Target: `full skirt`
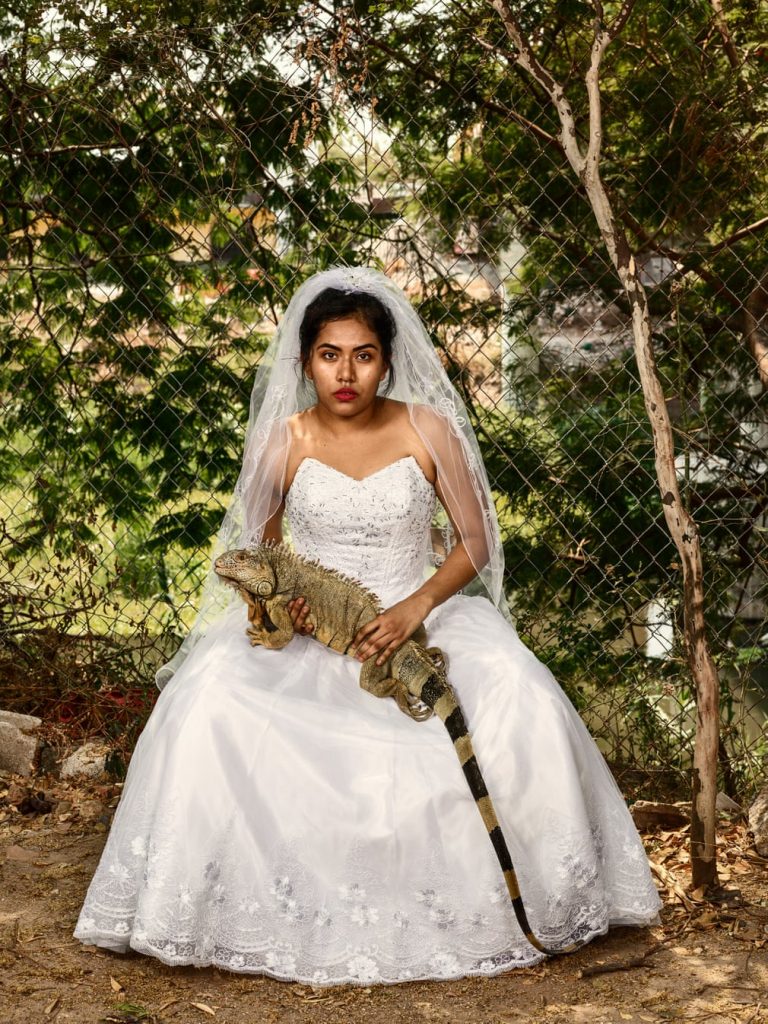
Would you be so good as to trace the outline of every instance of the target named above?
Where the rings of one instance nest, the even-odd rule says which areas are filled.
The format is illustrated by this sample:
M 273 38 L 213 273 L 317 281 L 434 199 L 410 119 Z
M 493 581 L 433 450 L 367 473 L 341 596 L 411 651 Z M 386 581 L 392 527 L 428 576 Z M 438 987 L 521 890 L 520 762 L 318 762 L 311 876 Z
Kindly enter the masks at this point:
M 298 634 L 280 652 L 249 646 L 245 605 L 237 604 L 205 636 L 161 693 L 135 748 L 108 838 L 73 932 L 79 940 L 123 952 L 130 948 L 173 965 L 211 965 L 319 985 L 380 983 L 493 974 L 542 960 L 518 927 L 497 858 L 444 725 L 437 717 L 418 723 L 402 713 L 392 699 L 378 699 L 359 688 L 359 663 Z M 611 925 L 655 924 L 660 904 L 642 844 L 618 787 L 584 724 L 551 674 L 486 598 L 455 595 L 426 619 L 429 643 L 445 651 L 449 677 L 465 714 L 476 755 L 515 865 L 530 924 L 544 946 L 557 948 L 605 933 Z

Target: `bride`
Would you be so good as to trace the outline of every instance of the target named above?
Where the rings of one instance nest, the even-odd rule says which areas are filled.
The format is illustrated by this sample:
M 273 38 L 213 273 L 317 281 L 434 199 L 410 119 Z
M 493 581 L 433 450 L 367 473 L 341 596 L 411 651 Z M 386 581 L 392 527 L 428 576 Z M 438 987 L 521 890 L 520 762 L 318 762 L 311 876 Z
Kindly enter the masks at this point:
M 296 636 L 278 652 L 248 644 L 246 605 L 209 572 L 196 622 L 175 657 L 157 673 L 160 695 L 135 748 L 107 842 L 81 908 L 74 937 L 116 951 L 136 950 L 172 965 L 208 965 L 319 985 L 379 983 L 495 974 L 542 960 L 520 931 L 498 861 L 445 728 L 437 717 L 419 722 L 403 714 L 393 700 L 378 699 L 358 687 L 360 661 L 387 658 L 423 621 L 429 644 L 441 648 L 515 867 L 532 932 L 550 950 L 588 941 L 614 925 L 656 924 L 660 905 L 643 848 L 619 789 L 583 723 L 549 671 L 517 636 L 504 594 L 502 546 L 489 483 L 464 406 L 445 373 L 424 327 L 401 288 L 373 269 L 336 267 L 313 276 L 296 291 L 255 377 L 242 470 L 213 552 L 284 537 L 297 551 L 358 579 L 379 595 L 384 610 L 355 637 L 357 662 L 312 640 L 311 605 L 300 598 L 290 604 Z

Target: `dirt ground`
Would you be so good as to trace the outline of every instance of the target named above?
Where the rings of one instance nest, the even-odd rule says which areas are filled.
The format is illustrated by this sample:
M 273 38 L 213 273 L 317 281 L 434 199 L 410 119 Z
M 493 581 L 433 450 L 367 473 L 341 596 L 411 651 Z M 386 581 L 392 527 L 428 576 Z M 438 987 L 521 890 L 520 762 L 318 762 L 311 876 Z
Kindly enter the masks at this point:
M 718 841 L 719 874 L 724 887 L 715 903 L 690 894 L 686 830 L 646 833 L 643 837 L 665 900 L 661 926 L 653 929 L 616 929 L 576 953 L 492 978 L 437 982 L 414 982 L 392 986 L 317 988 L 210 968 L 174 968 L 134 952 L 122 955 L 82 944 L 71 935 L 120 795 L 121 783 L 67 783 L 48 775 L 31 779 L 0 774 L 0 1024 L 29 1024 L 33 1022 L 184 1024 L 208 1021 L 236 1024 L 271 1022 L 330 1024 L 460 1021 L 475 1024 L 510 1024 L 521 1021 L 564 1022 L 685 1021 L 768 1023 L 768 862 L 757 857 L 743 820 L 723 819 Z

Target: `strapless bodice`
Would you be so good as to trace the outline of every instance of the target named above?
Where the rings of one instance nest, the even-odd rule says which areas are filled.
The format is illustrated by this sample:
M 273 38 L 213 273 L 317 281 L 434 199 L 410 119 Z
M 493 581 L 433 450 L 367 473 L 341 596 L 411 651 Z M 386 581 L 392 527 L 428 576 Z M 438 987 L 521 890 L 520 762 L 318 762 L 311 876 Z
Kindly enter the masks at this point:
M 416 459 L 408 455 L 359 480 L 310 457 L 305 457 L 299 465 L 285 499 L 285 509 L 295 550 L 355 578 L 375 592 L 386 606 L 412 593 L 423 581 L 436 498 L 434 488 L 424 475 Z

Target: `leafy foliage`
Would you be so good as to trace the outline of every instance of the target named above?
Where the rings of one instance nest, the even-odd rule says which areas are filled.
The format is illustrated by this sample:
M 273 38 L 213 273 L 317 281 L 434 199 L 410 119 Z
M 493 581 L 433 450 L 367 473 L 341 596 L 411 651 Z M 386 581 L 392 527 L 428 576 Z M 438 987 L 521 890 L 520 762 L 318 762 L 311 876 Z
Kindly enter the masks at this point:
M 548 663 L 585 715 L 594 697 L 624 687 L 626 721 L 647 738 L 648 762 L 685 764 L 689 689 L 678 635 L 665 663 L 646 659 L 637 633 L 647 601 L 662 600 L 679 615 L 680 568 L 665 528 L 646 411 L 627 337 L 627 307 L 581 187 L 564 160 L 557 118 L 542 90 L 512 61 L 511 44 L 494 9 L 484 2 L 434 4 L 217 0 L 181 4 L 164 0 L 48 5 L 27 0 L 1 12 L 0 396 L 0 483 L 6 496 L 3 529 L 18 592 L 49 565 L 57 594 L 84 592 L 75 565 L 88 565 L 87 629 L 128 633 L 144 619 L 170 644 L 188 622 L 221 509 L 237 477 L 252 374 L 286 299 L 307 273 L 337 262 L 376 262 L 384 250 L 415 277 L 414 297 L 454 380 L 469 403 L 502 514 L 509 586 L 521 633 Z M 656 358 L 673 418 L 684 497 L 699 523 L 706 561 L 710 629 L 722 669 L 745 682 L 758 679 L 761 657 L 740 663 L 739 647 L 763 652 L 756 623 L 738 612 L 765 592 L 766 425 L 747 314 L 766 316 L 766 11 L 753 0 L 737 0 L 719 22 L 712 4 L 668 1 L 636 8 L 602 65 L 603 178 L 649 287 Z M 577 0 L 552 5 L 529 0 L 514 6 L 539 58 L 567 90 L 582 140 L 588 131 L 583 73 L 590 54 L 594 5 Z M 614 338 L 598 361 L 578 339 L 565 363 L 553 341 L 564 325 Z M 612 327 L 582 319 L 586 302 L 610 315 Z M 723 708 L 735 737 L 741 712 Z M 373 200 L 384 197 L 394 208 L 380 216 Z

